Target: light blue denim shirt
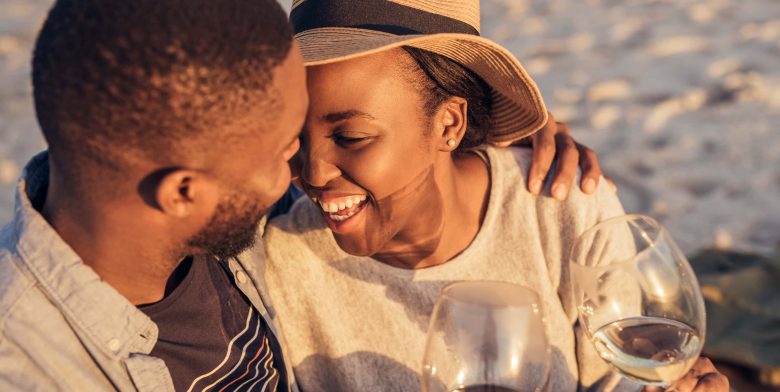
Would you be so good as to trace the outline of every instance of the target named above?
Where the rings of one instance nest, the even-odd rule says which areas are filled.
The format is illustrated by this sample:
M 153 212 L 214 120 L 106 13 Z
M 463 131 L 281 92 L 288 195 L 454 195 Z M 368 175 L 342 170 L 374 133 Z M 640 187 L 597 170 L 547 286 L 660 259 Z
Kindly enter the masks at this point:
M 59 236 L 33 206 L 34 201 L 44 200 L 48 181 L 48 154 L 42 151 L 26 165 L 17 189 L 14 220 L 0 231 L 0 391 L 22 390 L 27 391 L 99 391 L 103 390 L 140 391 L 173 391 L 173 385 L 168 369 L 162 360 L 149 355 L 157 340 L 158 328 L 147 316 L 109 285 L 100 279 Z M 283 341 L 263 300 L 267 298 L 257 263 L 262 262 L 262 246 L 258 246 L 228 263 L 239 287 L 262 316 L 281 345 Z M 297 391 L 290 366 L 285 365 L 289 391 Z

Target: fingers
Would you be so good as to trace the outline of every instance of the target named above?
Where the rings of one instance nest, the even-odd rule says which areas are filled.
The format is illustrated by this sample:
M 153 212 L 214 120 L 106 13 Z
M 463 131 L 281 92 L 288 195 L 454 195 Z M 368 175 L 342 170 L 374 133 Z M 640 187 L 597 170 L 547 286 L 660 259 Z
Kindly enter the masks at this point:
M 557 132 L 557 125 L 552 118 L 543 128 L 532 136 L 532 160 L 528 180 L 528 187 L 530 192 L 537 195 L 541 192 L 545 179 L 554 159 L 556 151 L 555 135 Z
M 722 392 L 730 392 L 730 383 L 728 379 L 724 374 L 720 373 L 712 373 L 705 376 L 700 380 L 699 385 L 693 392 L 715 391 Z
M 698 381 L 698 377 L 690 372 L 682 378 L 676 381 L 669 386 L 666 390 L 668 392 L 692 392 L 696 386 Z
M 578 168 L 581 168 L 582 174 L 580 186 L 584 193 L 591 194 L 595 192 L 603 173 L 597 156 L 594 151 L 587 147 L 579 144 L 571 137 L 566 124 L 555 122 L 554 116 L 550 113 L 548 121 L 542 129 L 531 137 L 532 147 L 532 158 L 531 167 L 528 178 L 528 188 L 531 193 L 537 195 L 541 192 L 545 179 L 550 171 L 553 161 L 557 160 L 551 191 L 552 196 L 558 200 L 565 200 L 576 177 Z M 613 181 L 608 181 L 611 187 L 616 191 Z
M 555 136 L 556 144 L 556 151 L 558 158 L 551 192 L 553 197 L 558 200 L 565 200 L 577 174 L 577 171 L 580 160 L 580 155 L 575 142 L 569 135 L 565 124 L 558 124 L 564 129 Z
M 708 373 L 717 372 L 717 370 L 714 365 L 709 358 L 705 357 L 699 357 L 692 367 L 689 372 L 697 376 L 700 376 Z
M 579 153 L 579 163 L 582 173 L 580 186 L 584 193 L 589 194 L 594 193 L 597 188 L 600 178 L 603 174 L 597 155 L 592 149 L 578 143 L 575 143 L 577 149 Z
M 699 379 L 698 383 L 693 392 L 729 392 L 730 385 L 727 377 L 720 373 L 710 373 L 703 376 Z
M 692 368 L 685 376 L 671 385 L 666 391 L 685 392 L 729 392 L 729 383 L 727 377 L 717 371 L 715 367 L 708 358 L 703 357 L 698 359 Z

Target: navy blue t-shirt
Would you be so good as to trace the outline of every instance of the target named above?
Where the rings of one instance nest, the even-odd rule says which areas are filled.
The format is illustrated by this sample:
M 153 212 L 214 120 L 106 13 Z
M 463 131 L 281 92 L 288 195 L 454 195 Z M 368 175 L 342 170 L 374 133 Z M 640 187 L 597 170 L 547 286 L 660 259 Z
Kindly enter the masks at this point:
M 205 257 L 194 257 L 183 261 L 177 272 L 187 274 L 174 290 L 160 302 L 138 307 L 157 324 L 160 336 L 150 355 L 164 360 L 170 372 L 177 391 L 276 391 L 279 385 L 284 385 L 284 367 L 278 362 L 280 358 L 278 345 L 269 332 L 264 320 L 234 283 L 232 276 L 221 262 Z

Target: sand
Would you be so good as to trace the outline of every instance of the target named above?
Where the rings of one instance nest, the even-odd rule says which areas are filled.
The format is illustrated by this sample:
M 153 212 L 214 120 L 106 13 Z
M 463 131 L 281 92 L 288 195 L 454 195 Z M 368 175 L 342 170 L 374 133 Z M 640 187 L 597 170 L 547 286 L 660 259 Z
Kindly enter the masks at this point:
M 599 152 L 605 171 L 615 179 L 627 210 L 659 217 L 687 253 L 711 246 L 765 253 L 780 247 L 780 52 L 780 2 L 773 0 L 533 0 L 483 0 L 483 35 L 498 41 L 518 56 L 538 83 L 551 110 L 561 120 L 568 121 L 575 138 Z M 52 1 L 48 0 L 0 0 L 0 223 L 12 219 L 14 185 L 20 169 L 30 156 L 44 147 L 32 110 L 29 79 L 29 58 L 37 28 Z

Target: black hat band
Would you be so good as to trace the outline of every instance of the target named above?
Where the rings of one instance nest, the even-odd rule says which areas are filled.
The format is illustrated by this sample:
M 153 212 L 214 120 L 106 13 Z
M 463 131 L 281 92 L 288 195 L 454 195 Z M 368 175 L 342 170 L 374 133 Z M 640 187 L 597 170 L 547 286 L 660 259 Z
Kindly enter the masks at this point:
M 292 10 L 291 19 L 296 34 L 309 30 L 319 28 L 334 27 L 367 29 L 398 35 L 456 33 L 475 35 L 479 36 L 478 29 L 464 22 L 438 14 L 406 6 L 385 0 L 307 0 Z

